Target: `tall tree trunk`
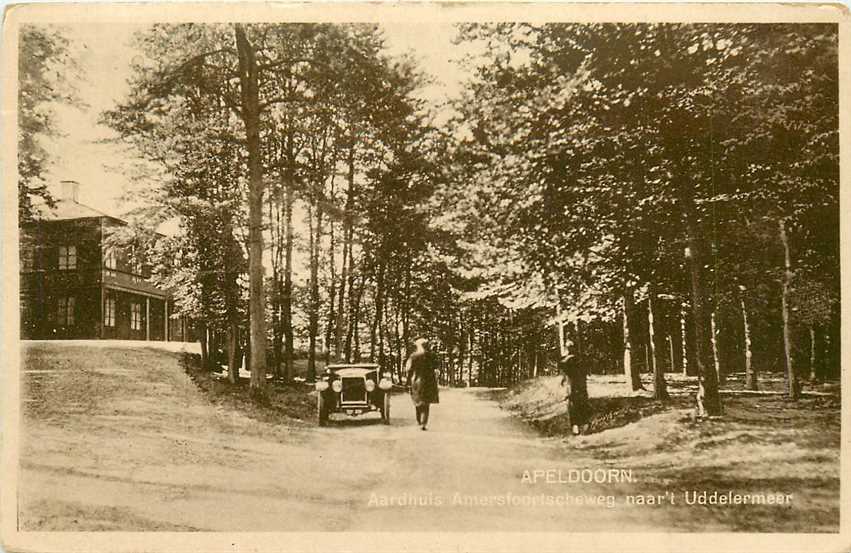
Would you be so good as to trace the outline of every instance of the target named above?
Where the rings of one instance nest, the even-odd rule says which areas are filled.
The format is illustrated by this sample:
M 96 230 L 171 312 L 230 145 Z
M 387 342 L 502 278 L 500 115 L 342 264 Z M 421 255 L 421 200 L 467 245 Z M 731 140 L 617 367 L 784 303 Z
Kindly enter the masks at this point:
M 359 330 L 361 303 L 366 281 L 365 275 L 356 280 L 353 276 L 350 281 L 349 315 L 348 316 L 349 323 L 346 336 L 345 349 L 345 358 L 349 363 L 353 360 L 358 361 L 360 357 L 359 346 Z M 360 283 L 356 289 L 355 285 L 359 279 Z M 352 268 L 352 275 L 354 275 L 354 265 Z
M 307 382 L 315 381 L 316 373 L 316 320 L 318 316 L 315 309 L 316 304 L 313 297 L 314 282 L 318 282 L 318 270 L 316 266 L 315 250 L 314 215 L 313 216 L 314 208 L 312 201 L 308 207 L 309 259 L 309 271 L 310 275 L 309 288 L 308 331 L 308 353 Z
M 222 232 L 222 238 L 225 242 L 225 253 L 222 265 L 224 272 L 224 291 L 225 311 L 227 318 L 226 334 L 227 338 L 227 355 L 228 377 L 231 384 L 237 384 L 239 380 L 239 367 L 237 363 L 240 299 L 238 279 L 239 275 L 235 261 L 242 258 L 242 254 L 239 244 L 233 235 L 232 221 L 229 216 L 225 216 Z
M 384 278 L 385 267 L 383 263 L 379 265 L 376 281 L 374 301 L 374 316 L 371 322 L 370 333 L 370 361 L 374 362 L 378 362 L 378 338 L 379 324 L 383 316 Z
M 238 339 L 239 329 L 237 323 L 231 322 L 228 326 L 227 332 L 228 376 L 229 382 L 236 385 L 239 381 L 238 348 Z
M 285 381 L 289 381 L 293 375 L 293 359 L 294 353 L 292 317 L 292 286 L 293 228 L 293 212 L 295 177 L 295 157 L 293 132 L 289 129 L 284 139 L 284 150 L 283 155 L 286 165 L 282 172 L 282 182 L 278 193 L 277 256 L 277 264 L 279 273 L 277 277 L 279 322 L 280 326 L 278 333 L 283 347 L 282 351 L 276 353 L 279 375 Z M 280 220 L 283 211 L 283 221 Z M 276 348 L 282 347 L 276 344 Z
M 632 376 L 632 357 L 631 353 L 632 347 L 629 326 L 629 317 L 627 308 L 629 301 L 627 295 L 631 291 L 626 291 L 622 297 L 622 317 L 623 339 L 622 345 L 623 349 L 623 369 L 626 382 L 630 384 L 633 391 L 636 390 Z
M 482 386 L 486 376 L 487 369 L 486 362 L 486 351 L 488 340 L 487 334 L 485 330 L 482 330 L 479 339 L 479 352 L 477 364 L 476 386 Z M 485 322 L 483 317 L 482 323 Z
M 279 379 L 283 378 L 283 348 L 284 344 L 282 316 L 281 295 L 282 286 L 279 279 L 280 274 L 273 274 L 273 284 L 275 288 L 275 300 L 272 307 L 272 317 L 273 339 L 272 349 L 273 357 L 273 374 Z
M 354 187 L 355 169 L 355 146 L 353 141 L 348 154 L 348 168 L 347 185 L 345 209 L 343 217 L 343 235 L 342 262 L 337 314 L 335 322 L 334 337 L 334 356 L 340 361 L 343 357 L 343 346 L 344 318 L 346 293 L 352 259 L 352 226 L 351 221 L 355 191 Z M 351 295 L 351 285 L 348 291 Z M 350 355 L 347 351 L 346 358 Z
M 251 356 L 251 376 L 250 387 L 252 395 L 256 397 L 264 395 L 266 375 L 266 346 L 265 305 L 262 257 L 263 253 L 262 212 L 264 188 L 262 154 L 260 134 L 260 111 L 258 71 L 254 48 L 249 41 L 242 24 L 235 24 L 234 28 L 239 62 L 239 74 L 241 97 L 241 117 L 245 127 L 246 136 L 249 190 L 249 239 L 249 289 Z
M 494 361 L 494 354 L 493 354 L 495 338 L 493 331 L 489 330 L 484 333 L 483 348 L 483 362 L 481 378 L 479 383 L 483 386 L 492 386 L 495 378 Z M 495 325 L 490 320 L 488 329 L 493 329 Z
M 382 301 L 382 308 L 379 315 L 378 328 L 378 333 L 379 337 L 378 342 L 379 346 L 378 353 L 378 363 L 382 368 L 387 366 L 385 351 L 386 353 L 385 344 L 385 340 L 387 336 L 386 325 L 388 318 L 388 303 L 385 298 Z M 386 291 L 383 297 L 386 298 Z M 401 370 L 400 372 L 400 379 L 401 377 Z
M 243 345 L 243 337 L 246 333 L 242 330 L 240 326 L 237 326 L 235 333 L 235 361 L 237 370 L 237 374 L 243 366 L 243 358 L 244 354 Z M 246 365 L 246 371 L 248 368 Z
M 329 249 L 328 256 L 330 280 L 328 288 L 328 304 L 329 308 L 325 331 L 324 348 L 325 346 L 325 363 L 329 364 L 332 350 L 332 339 L 335 335 L 336 317 L 337 276 L 336 255 L 336 241 L 335 222 L 329 215 Z M 332 157 L 332 175 L 330 179 L 330 200 L 332 203 L 336 201 L 335 172 L 336 174 L 336 152 Z M 335 350 L 335 359 L 337 354 Z
M 532 374 L 533 378 L 537 378 L 539 371 L 539 345 L 536 339 L 535 344 L 533 351 L 533 363 Z
M 650 352 L 648 344 L 644 344 L 643 346 L 645 359 L 645 369 L 650 372 L 651 372 L 652 375 L 651 367 Z
M 716 315 L 714 309 L 711 313 L 710 318 L 711 342 L 713 355 L 714 369 L 716 373 L 716 377 L 719 384 L 722 384 L 725 380 L 725 376 L 722 372 L 720 362 L 718 339 L 719 330 L 716 324 Z
M 662 363 L 657 360 L 657 346 L 655 342 L 654 315 L 654 305 L 656 298 L 654 285 L 650 284 L 648 288 L 648 327 L 650 355 L 654 382 L 654 391 L 653 395 L 654 399 L 661 401 L 667 401 L 670 397 L 667 390 Z
M 686 324 L 686 318 L 685 303 L 681 306 L 680 317 L 680 332 L 682 351 L 682 372 L 683 376 L 688 376 L 688 348 Z
M 319 287 L 318 276 L 319 256 L 322 221 L 322 213 L 320 204 L 315 198 L 308 210 L 309 227 L 310 271 L 309 304 L 308 323 L 309 341 L 307 382 L 314 382 L 317 375 L 316 354 L 319 320 Z
M 284 366 L 283 377 L 286 382 L 293 378 L 294 363 L 294 336 L 292 302 L 293 282 L 292 278 L 293 248 L 294 233 L 293 224 L 293 212 L 294 194 L 291 181 L 286 189 L 285 222 L 286 235 L 285 239 L 284 264 L 284 276 L 281 305 L 282 309 L 282 318 L 284 345 Z
M 219 346 L 218 333 L 208 327 L 208 333 L 209 365 L 208 370 L 219 372 L 220 368 L 220 360 L 218 352 Z
M 752 346 L 749 322 L 748 321 L 748 312 L 746 306 L 744 293 L 745 289 L 743 286 L 739 288 L 742 292 L 740 299 L 740 304 L 742 313 L 743 323 L 744 346 L 746 379 L 745 386 L 746 389 L 754 391 L 758 390 L 758 380 L 756 371 L 752 364 Z
M 634 298 L 632 289 L 626 289 L 622 297 L 623 317 L 623 356 L 624 372 L 628 383 L 630 384 L 632 391 L 644 390 L 637 364 L 632 362 L 632 334 L 630 330 L 631 322 L 630 313 L 634 312 Z
M 394 359 L 394 364 L 399 374 L 402 374 L 404 361 L 403 356 L 403 350 L 401 334 L 399 328 L 401 321 L 401 317 L 398 304 L 398 294 L 396 294 L 396 298 L 394 299 L 392 313 L 393 311 L 393 343 L 395 352 Z
M 345 360 L 350 363 L 353 358 L 353 345 L 354 331 L 356 326 L 355 303 L 359 294 L 362 294 L 363 287 L 361 286 L 359 290 L 355 286 L 358 280 L 355 275 L 355 265 L 350 262 L 352 266 L 349 278 L 349 294 L 347 304 L 347 323 L 345 331 L 345 338 L 343 347 Z
M 351 239 L 349 231 L 344 227 L 343 232 L 342 263 L 341 268 L 340 283 L 338 292 L 336 316 L 334 323 L 334 335 L 333 339 L 334 353 L 334 357 L 339 361 L 344 360 L 343 338 L 345 327 L 346 306 L 347 292 L 351 295 L 351 289 L 347 287 L 349 276 L 349 266 L 351 263 Z
M 360 326 L 362 311 L 361 299 L 363 294 L 363 290 L 365 286 L 365 281 L 362 281 L 357 298 L 352 325 L 353 335 L 353 358 L 354 362 L 360 362 L 362 356 L 361 352 L 360 331 Z
M 789 308 L 789 299 L 792 277 L 791 260 L 790 251 L 786 229 L 786 220 L 782 217 L 779 221 L 779 235 L 784 254 L 784 269 L 782 281 L 782 289 L 781 300 L 783 329 L 784 352 L 787 377 L 787 394 L 790 400 L 797 400 L 800 395 L 800 384 L 799 379 L 792 355 L 792 350 Z
M 458 322 L 459 326 L 458 343 L 459 352 L 458 359 L 458 372 L 456 376 L 453 380 L 453 385 L 458 385 L 459 381 L 463 381 L 463 371 L 467 353 L 468 336 L 467 335 L 469 329 L 465 326 L 465 322 L 463 314 L 463 311 L 459 310 L 459 318 Z
M 325 363 L 329 364 L 332 348 L 332 337 L 336 335 L 334 330 L 337 318 L 335 304 L 337 280 L 336 267 L 336 259 L 335 250 L 336 246 L 335 227 L 334 222 L 329 216 L 330 234 L 329 259 L 329 264 L 330 280 L 328 293 L 329 315 L 326 325 L 325 338 Z M 332 198 L 333 196 L 333 183 L 332 185 Z
M 363 318 L 364 307 L 363 306 L 363 298 L 368 279 L 365 274 L 360 276 L 358 290 L 353 299 L 351 333 L 352 331 L 352 358 L 355 362 L 359 362 L 362 358 L 360 325 Z
M 584 344 L 582 340 L 580 322 L 577 318 L 573 324 L 574 333 L 574 340 L 575 350 L 578 355 L 584 355 Z
M 246 369 L 250 372 L 251 368 L 251 341 L 250 328 L 249 331 L 244 337 L 245 345 L 243 349 L 245 360 L 245 365 Z M 250 311 L 248 314 L 250 321 Z
M 514 353 L 515 349 L 513 333 L 512 334 L 513 322 L 513 310 L 509 308 L 507 325 L 504 331 L 504 352 L 503 359 L 507 359 L 508 362 L 506 366 L 507 373 L 507 384 L 512 384 L 514 380 L 515 369 L 514 362 Z M 578 334 L 578 324 L 577 322 L 577 336 Z
M 815 333 L 814 337 L 815 339 L 814 380 L 816 382 L 822 382 L 827 376 L 825 370 L 828 364 L 828 357 L 829 353 L 828 342 L 828 337 L 829 327 L 826 325 L 818 325 L 814 327 Z
M 829 361 L 823 364 L 822 371 L 823 378 L 835 377 L 838 378 L 841 373 L 841 329 L 842 321 L 841 306 L 840 302 L 836 302 L 831 310 L 831 314 L 825 334 L 825 353 Z
M 245 334 L 240 337 L 244 340 L 241 349 L 244 365 L 249 372 L 251 367 L 250 348 L 251 344 L 250 337 L 250 332 Z
M 284 240 L 283 224 L 281 214 L 282 204 L 280 190 L 276 192 L 277 200 L 268 202 L 269 212 L 271 243 L 272 277 L 272 291 L 271 295 L 273 343 L 272 347 L 273 357 L 273 373 L 277 379 L 282 377 L 283 337 L 282 310 L 282 272 Z
M 703 276 L 703 259 L 696 227 L 697 214 L 692 199 L 686 199 L 687 204 L 685 212 L 687 240 L 686 261 L 690 273 L 693 318 L 695 341 L 695 354 L 699 383 L 699 388 L 697 398 L 699 415 L 718 416 L 722 415 L 722 408 L 716 375 L 714 370 L 710 368 L 707 357 L 709 340 L 707 333 L 706 291 Z
M 410 303 L 411 293 L 410 289 L 411 281 L 411 267 L 410 262 L 407 263 L 405 268 L 404 291 L 404 297 L 402 301 L 402 334 L 403 350 L 407 353 L 413 339 L 410 335 Z
M 471 316 L 471 321 L 469 335 L 469 354 L 468 361 L 467 384 L 467 388 L 472 387 L 472 378 L 474 359 L 474 347 L 475 321 Z
M 201 360 L 201 368 L 206 370 L 210 368 L 210 363 L 208 345 L 208 332 L 206 324 L 202 321 L 199 321 L 198 326 L 198 339 L 200 344 Z
M 814 325 L 810 325 L 809 329 L 810 343 L 810 381 L 816 381 L 818 377 L 817 364 L 817 333 Z
M 675 355 L 673 341 L 672 337 L 669 333 L 666 338 L 667 338 L 667 342 L 669 347 L 670 365 L 671 372 L 675 372 L 676 370 Z

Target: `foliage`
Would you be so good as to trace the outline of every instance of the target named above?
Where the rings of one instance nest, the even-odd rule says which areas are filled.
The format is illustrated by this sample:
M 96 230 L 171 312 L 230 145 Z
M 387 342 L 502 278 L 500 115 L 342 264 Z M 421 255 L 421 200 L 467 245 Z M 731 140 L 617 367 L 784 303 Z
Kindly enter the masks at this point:
M 721 304 L 735 305 L 740 284 L 766 304 L 764 316 L 776 316 L 779 268 L 776 230 L 756 244 L 747 240 L 762 232 L 756 220 L 767 215 L 787 219 L 793 231 L 797 283 L 806 290 L 807 264 L 820 264 L 833 284 L 838 276 L 834 226 L 816 224 L 814 217 L 835 220 L 837 209 L 836 28 L 828 25 L 504 24 L 461 25 L 460 40 L 479 43 L 483 53 L 470 61 L 474 76 L 458 103 L 457 133 L 464 138 L 458 148 L 457 189 L 447 191 L 445 206 L 459 209 L 443 219 L 460 228 L 487 289 L 522 294 L 528 301 L 541 294 L 522 287 L 493 286 L 493 273 L 526 283 L 539 281 L 575 317 L 584 312 L 595 318 L 610 318 L 621 291 L 648 282 L 666 294 L 688 299 L 693 278 L 709 286 L 696 289 L 710 310 Z M 687 248 L 697 259 L 697 277 L 688 277 L 682 252 Z M 830 307 L 830 294 L 818 294 L 822 307 Z M 751 245 L 763 246 L 746 257 Z
M 27 222 L 35 216 L 39 200 L 52 208 L 55 201 L 48 189 L 46 175 L 51 161 L 44 145 L 45 140 L 57 136 L 55 106 L 60 103 L 82 106 L 75 85 L 81 74 L 78 64 L 72 54 L 71 46 L 63 31 L 52 26 L 23 25 L 20 30 L 18 60 L 18 214 L 20 222 Z

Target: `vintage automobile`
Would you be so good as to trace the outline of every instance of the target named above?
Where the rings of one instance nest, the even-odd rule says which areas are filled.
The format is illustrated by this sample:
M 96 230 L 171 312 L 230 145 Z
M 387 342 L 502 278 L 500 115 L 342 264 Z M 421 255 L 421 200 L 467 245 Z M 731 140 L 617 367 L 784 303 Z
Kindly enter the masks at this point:
M 318 424 L 324 427 L 327 423 L 332 412 L 354 416 L 369 412 L 379 411 L 384 424 L 390 424 L 390 398 L 392 386 L 392 376 L 390 372 L 381 373 L 379 364 L 335 364 L 327 366 L 324 375 L 315 385 L 317 392 L 317 410 Z

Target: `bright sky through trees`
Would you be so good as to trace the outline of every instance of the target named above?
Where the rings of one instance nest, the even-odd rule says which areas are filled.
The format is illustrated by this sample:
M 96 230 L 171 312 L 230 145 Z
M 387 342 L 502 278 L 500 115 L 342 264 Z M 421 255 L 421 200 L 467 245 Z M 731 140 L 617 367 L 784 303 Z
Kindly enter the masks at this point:
M 130 63 L 136 53 L 132 46 L 132 36 L 134 32 L 144 29 L 146 25 L 80 24 L 64 27 L 63 31 L 71 42 L 72 51 L 78 55 L 86 80 L 79 84 L 80 96 L 86 100 L 87 108 L 82 110 L 64 105 L 57 106 L 57 127 L 62 136 L 47 145 L 55 161 L 49 176 L 51 181 L 70 179 L 80 181 L 80 202 L 111 214 L 119 214 L 127 207 L 119 201 L 129 183 L 128 178 L 116 170 L 109 170 L 127 162 L 127 154 L 114 145 L 101 142 L 113 136 L 112 131 L 98 124 L 99 113 L 112 108 L 127 91 L 126 80 L 130 73 Z M 457 64 L 452 62 L 461 55 L 451 41 L 455 33 L 452 24 L 393 24 L 385 28 L 388 52 L 394 56 L 408 51 L 418 60 L 421 68 L 435 80 L 420 93 L 435 106 L 441 105 L 447 97 L 456 95 L 460 88 L 463 75 Z

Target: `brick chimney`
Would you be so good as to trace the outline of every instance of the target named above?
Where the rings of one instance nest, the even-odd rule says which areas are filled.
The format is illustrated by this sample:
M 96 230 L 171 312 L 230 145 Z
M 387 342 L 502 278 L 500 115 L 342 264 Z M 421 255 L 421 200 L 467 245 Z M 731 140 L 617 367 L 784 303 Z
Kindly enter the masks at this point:
M 61 180 L 61 199 L 78 203 L 79 189 L 79 182 L 72 180 Z

